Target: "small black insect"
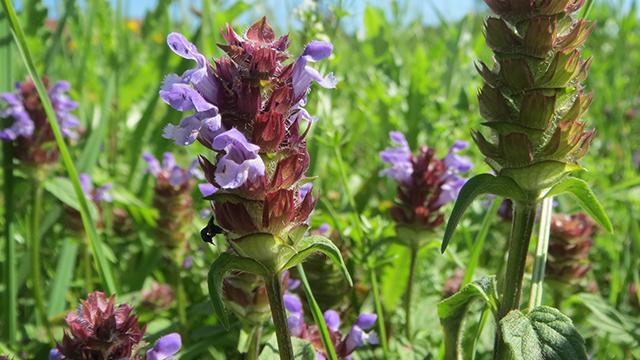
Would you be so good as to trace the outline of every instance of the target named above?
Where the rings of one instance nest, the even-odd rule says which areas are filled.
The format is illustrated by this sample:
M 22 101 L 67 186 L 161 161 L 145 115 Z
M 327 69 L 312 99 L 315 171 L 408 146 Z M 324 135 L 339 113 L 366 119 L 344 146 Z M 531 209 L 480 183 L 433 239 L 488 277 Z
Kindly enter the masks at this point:
M 207 243 L 213 244 L 213 239 L 216 235 L 225 233 L 224 232 L 224 231 L 221 227 L 217 226 L 214 222 L 214 217 L 212 216 L 209 221 L 207 225 L 201 230 L 200 234 L 203 241 Z

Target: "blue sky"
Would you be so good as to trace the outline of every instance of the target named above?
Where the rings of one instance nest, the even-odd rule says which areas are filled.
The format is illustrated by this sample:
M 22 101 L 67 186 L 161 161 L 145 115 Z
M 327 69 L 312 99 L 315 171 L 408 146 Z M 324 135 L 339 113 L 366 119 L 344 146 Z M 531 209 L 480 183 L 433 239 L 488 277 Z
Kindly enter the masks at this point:
M 399 0 L 407 9 L 406 13 L 414 17 L 420 17 L 427 23 L 437 23 L 436 9 L 450 19 L 458 19 L 471 10 L 484 8 L 483 0 Z M 276 18 L 272 20 L 283 24 L 293 19 L 290 10 L 299 6 L 305 0 L 244 0 L 249 3 L 255 4 L 254 12 L 261 13 L 260 8 L 266 7 L 278 10 L 275 14 Z M 125 15 L 132 17 L 142 17 L 148 9 L 153 8 L 158 0 L 121 0 L 124 7 Z M 351 13 L 354 19 L 361 19 L 366 4 L 373 4 L 388 8 L 390 7 L 391 0 L 343 0 L 344 5 Z M 62 6 L 63 0 L 44 0 L 45 5 L 50 9 L 52 16 L 56 15 L 55 7 Z M 184 4 L 187 8 L 192 5 L 200 7 L 201 2 L 206 0 L 182 0 L 174 2 Z M 595 0 L 599 1 L 610 1 L 617 3 L 629 5 L 633 0 Z M 232 0 L 224 0 L 225 5 L 234 1 Z M 118 0 L 109 0 L 115 5 Z

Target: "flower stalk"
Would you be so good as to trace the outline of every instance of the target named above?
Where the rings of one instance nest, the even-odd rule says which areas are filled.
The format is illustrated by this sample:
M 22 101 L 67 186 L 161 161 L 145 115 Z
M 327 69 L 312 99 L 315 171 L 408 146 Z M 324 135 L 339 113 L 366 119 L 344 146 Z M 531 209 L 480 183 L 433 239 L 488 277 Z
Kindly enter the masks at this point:
M 271 312 L 276 334 L 278 346 L 278 350 L 281 360 L 293 360 L 294 358 L 293 349 L 289 333 L 288 322 L 283 300 L 283 292 L 280 280 L 280 275 L 276 273 L 272 273 L 272 274 L 265 276 L 265 281 Z
M 405 324 L 405 333 L 406 337 L 410 340 L 412 339 L 411 324 L 411 311 L 412 305 L 413 285 L 415 281 L 415 275 L 417 263 L 417 258 L 419 249 L 411 248 L 410 251 L 410 259 L 409 274 L 404 303 L 406 317 Z
M 549 244 L 551 221 L 553 210 L 553 197 L 548 197 L 543 200 L 539 227 L 539 233 L 535 253 L 534 265 L 532 275 L 532 282 L 529 303 L 529 311 L 533 310 L 536 307 L 542 305 L 542 301 L 545 270 L 547 263 L 547 255 Z
M 527 254 L 534 225 L 536 209 L 536 205 L 531 203 L 515 202 L 511 234 L 508 248 L 509 248 L 502 293 L 501 301 L 497 320 L 499 321 L 511 311 L 519 308 Z M 494 359 L 500 360 L 508 358 L 507 350 L 498 329 L 496 332 L 496 346 L 494 350 Z

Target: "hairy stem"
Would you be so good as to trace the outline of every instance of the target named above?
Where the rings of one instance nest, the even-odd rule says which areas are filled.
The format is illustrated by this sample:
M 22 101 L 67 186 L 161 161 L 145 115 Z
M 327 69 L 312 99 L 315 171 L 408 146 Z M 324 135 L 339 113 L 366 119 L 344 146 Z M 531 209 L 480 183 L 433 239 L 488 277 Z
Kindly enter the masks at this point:
M 538 306 L 542 305 L 544 278 L 546 266 L 549 241 L 551 220 L 553 209 L 553 197 L 543 199 L 539 228 L 539 232 L 535 255 L 535 260 L 532 275 L 532 282 L 529 303 L 529 311 Z
M 4 184 L 3 189 L 5 203 L 4 216 L 5 256 L 5 274 L 6 297 L 5 307 L 6 334 L 9 345 L 13 345 L 17 339 L 17 290 L 16 247 L 13 237 L 14 196 L 13 159 L 13 143 L 5 141 L 3 144 L 3 162 Z
M 278 346 L 278 350 L 281 360 L 294 360 L 293 350 L 288 327 L 288 323 L 283 301 L 283 294 L 280 281 L 280 276 L 278 273 L 274 273 L 265 277 L 266 287 L 276 334 Z
M 413 285 L 415 280 L 415 276 L 417 261 L 418 249 L 413 246 L 410 250 L 410 263 L 409 274 L 405 297 L 404 302 L 406 321 L 405 322 L 405 333 L 406 337 L 410 340 L 412 339 L 411 326 L 411 310 L 413 289 Z
M 498 322 L 511 311 L 519 308 L 527 253 L 534 224 L 536 203 L 529 203 L 515 202 L 508 256 L 500 307 L 498 314 Z M 496 330 L 496 339 L 494 353 L 494 359 L 500 360 L 507 359 L 509 355 L 506 346 L 501 338 L 500 327 L 499 325 Z
M 44 326 L 48 337 L 54 344 L 55 342 L 45 310 L 45 304 L 41 274 L 41 259 L 40 228 L 42 204 L 43 188 L 40 181 L 41 175 L 37 170 L 33 173 L 32 184 L 32 194 L 31 215 L 29 223 L 30 246 L 31 280 L 36 307 L 36 319 L 39 324 Z

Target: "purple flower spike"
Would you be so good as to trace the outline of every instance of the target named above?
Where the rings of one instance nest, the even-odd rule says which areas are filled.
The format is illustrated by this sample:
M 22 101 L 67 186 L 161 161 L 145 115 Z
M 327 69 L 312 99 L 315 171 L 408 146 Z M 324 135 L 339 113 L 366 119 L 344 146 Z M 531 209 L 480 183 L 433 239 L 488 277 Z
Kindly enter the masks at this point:
M 327 326 L 330 331 L 335 332 L 339 331 L 339 330 L 341 323 L 340 315 L 334 310 L 327 310 L 324 314 L 324 318 Z
M 292 77 L 294 94 L 295 99 L 302 99 L 306 94 L 310 86 L 312 81 L 315 81 L 321 86 L 325 88 L 335 88 L 336 84 L 336 80 L 331 72 L 327 77 L 321 75 L 317 70 L 307 65 L 308 62 L 313 62 L 321 60 L 331 55 L 333 48 L 332 43 L 321 41 L 311 41 L 305 48 L 303 53 L 294 64 Z
M 212 144 L 213 149 L 219 151 L 224 151 L 225 153 L 218 161 L 215 173 L 215 181 L 223 188 L 228 189 L 237 188 L 243 185 L 246 181 L 254 179 L 265 174 L 265 166 L 261 158 L 258 154 L 259 147 L 247 141 L 244 135 L 236 129 L 232 128 L 216 137 Z
M 177 333 L 173 333 L 164 336 L 157 340 L 153 347 L 147 351 L 146 356 L 146 360 L 165 360 L 172 359 L 175 354 L 179 351 L 182 345 L 181 340 L 181 336 Z
M 147 164 L 147 171 L 158 179 L 158 184 L 162 184 L 162 186 L 168 185 L 176 189 L 181 187 L 189 182 L 192 177 L 198 177 L 196 171 L 196 160 L 192 161 L 189 167 L 185 169 L 176 164 L 175 158 L 172 153 L 166 152 L 163 155 L 162 164 L 151 154 L 145 151 L 143 158 Z
M 404 135 L 401 132 L 393 131 L 389 133 L 390 140 L 398 146 L 394 147 L 391 147 L 384 150 L 380 153 L 380 158 L 392 167 L 385 169 L 380 172 L 379 176 L 388 176 L 398 181 L 403 182 L 408 180 L 411 176 L 413 172 L 413 166 L 411 161 L 412 157 L 411 151 Z

